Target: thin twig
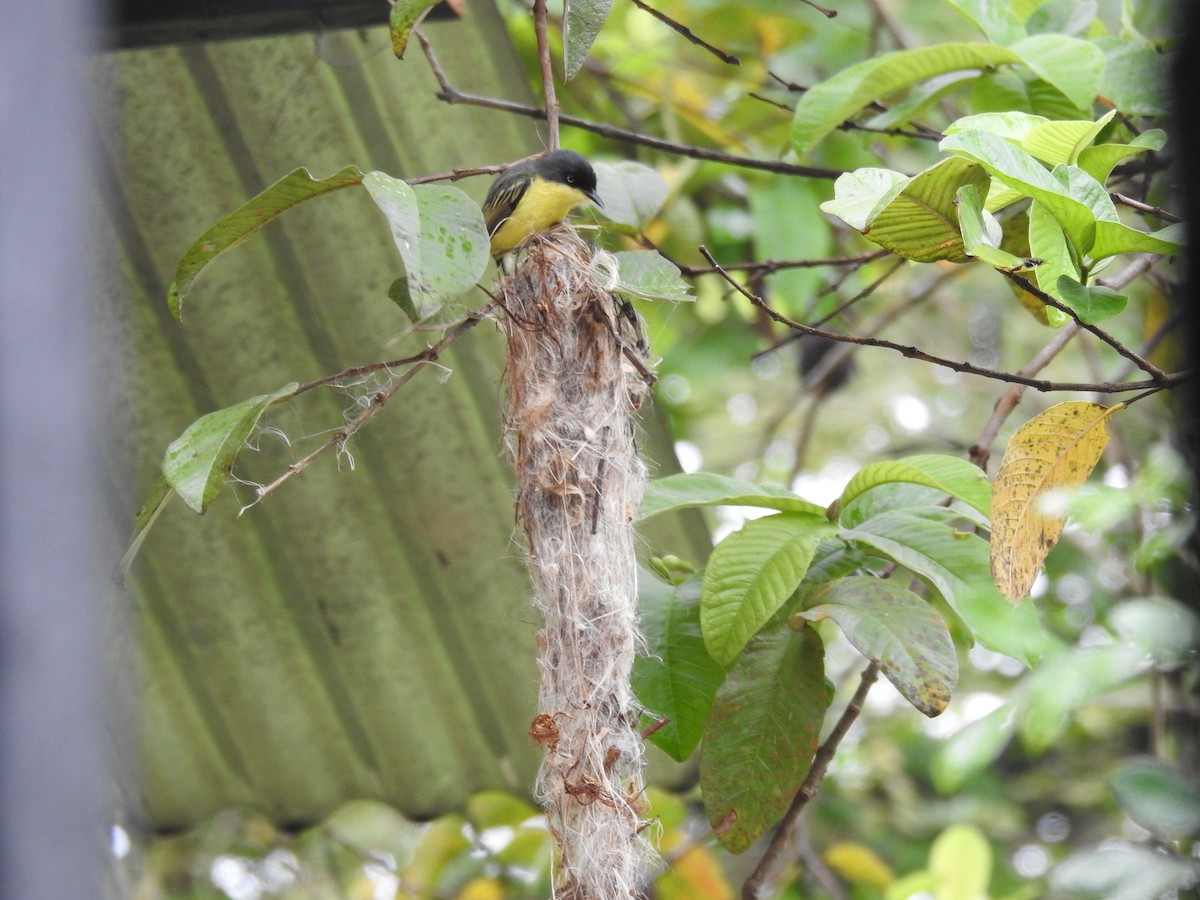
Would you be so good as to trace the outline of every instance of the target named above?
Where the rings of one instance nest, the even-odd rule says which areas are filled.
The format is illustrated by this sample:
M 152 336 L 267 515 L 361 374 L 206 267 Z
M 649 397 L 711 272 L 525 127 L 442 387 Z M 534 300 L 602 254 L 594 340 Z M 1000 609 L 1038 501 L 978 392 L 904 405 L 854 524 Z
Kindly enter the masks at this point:
M 700 251 L 723 277 L 755 306 L 763 311 L 773 320 L 787 327 L 803 333 L 838 341 L 890 349 L 908 358 L 915 359 L 964 373 L 1010 383 L 1025 385 L 1041 392 L 1076 391 L 1112 394 L 1129 391 L 1174 387 L 1187 381 L 1194 376 L 1190 370 L 1167 374 L 1161 379 L 1134 382 L 1110 383 L 1051 382 L 977 366 L 966 362 L 959 362 L 935 356 L 915 348 L 880 339 L 866 338 L 835 332 L 824 331 L 795 321 L 770 308 L 762 298 L 748 291 L 719 266 L 705 247 L 701 246 Z
M 737 263 L 723 265 L 724 272 L 751 271 L 758 275 L 764 275 L 783 270 L 798 268 L 810 268 L 828 266 L 856 266 L 876 260 L 888 255 L 891 252 L 883 248 L 858 254 L 835 257 L 793 260 Z M 717 269 L 712 266 L 692 266 L 675 263 L 679 266 L 683 275 L 690 277 L 716 273 Z
M 863 671 L 858 688 L 831 732 L 815 754 L 810 770 L 778 827 L 769 846 L 751 875 L 743 885 L 742 900 L 758 900 L 765 888 L 788 844 L 799 816 L 815 794 L 818 786 L 845 735 L 861 713 L 866 696 L 879 675 L 879 666 L 871 661 Z
M 635 6 L 662 22 L 692 43 L 706 50 L 725 63 L 736 66 L 740 64 L 740 58 L 719 49 L 700 38 L 686 26 L 639 0 L 632 0 Z
M 992 415 L 969 452 L 971 461 L 985 471 L 990 458 L 991 446 L 1004 423 L 1023 397 L 1026 387 L 1021 384 L 1014 384 L 996 403 Z M 1055 358 L 1080 329 L 1079 324 L 1074 321 L 1064 325 L 1051 341 L 1020 370 L 1021 375 L 1030 377 L 1039 372 Z M 1138 257 L 1124 269 L 1108 279 L 1100 279 L 1099 283 L 1115 290 L 1119 290 L 1150 269 L 1157 258 L 1151 254 L 1145 254 Z
M 1140 212 L 1148 214 L 1169 222 L 1178 223 L 1183 221 L 1180 217 L 1159 207 L 1150 205 L 1129 197 L 1118 192 L 1112 192 L 1109 196 L 1115 202 L 1127 206 Z
M 438 342 L 420 353 L 402 360 L 356 367 L 309 383 L 301 387 L 297 394 L 338 379 L 379 370 L 393 365 L 408 364 L 412 367 L 396 377 L 388 387 L 372 395 L 365 409 L 315 450 L 291 465 L 277 478 L 256 490 L 255 504 L 275 491 L 285 482 L 301 472 L 332 448 L 341 446 L 370 419 L 424 366 L 436 361 L 444 350 L 464 333 L 490 314 L 499 304 L 496 299 L 472 312 L 445 333 Z
M 758 159 L 674 142 L 622 128 L 566 114 L 560 114 L 558 122 L 616 140 L 648 147 L 681 156 L 774 173 L 833 180 L 845 173 L 841 170 L 799 165 L 775 160 Z M 497 98 L 487 97 L 461 92 L 451 85 L 432 48 L 426 40 L 420 42 L 441 90 L 435 96 L 447 103 L 459 103 L 493 109 L 536 119 L 546 119 L 546 111 L 540 108 Z
M 547 149 L 554 150 L 559 147 L 559 120 L 560 110 L 554 87 L 554 79 L 548 37 L 546 0 L 534 0 L 533 7 L 534 21 L 547 122 Z
M 1017 273 L 998 269 L 1003 275 L 1046 305 L 1053 307 L 1065 313 L 1078 323 L 1080 327 L 1097 337 L 1112 348 L 1119 354 L 1132 362 L 1157 381 L 1165 378 L 1165 374 L 1156 366 L 1140 356 L 1103 330 L 1082 320 L 1073 309 L 1040 289 L 1027 279 Z
M 801 0 L 801 2 L 809 6 L 819 12 L 823 15 L 830 19 L 835 18 L 838 14 L 836 10 L 830 9 L 813 2 L 813 0 Z

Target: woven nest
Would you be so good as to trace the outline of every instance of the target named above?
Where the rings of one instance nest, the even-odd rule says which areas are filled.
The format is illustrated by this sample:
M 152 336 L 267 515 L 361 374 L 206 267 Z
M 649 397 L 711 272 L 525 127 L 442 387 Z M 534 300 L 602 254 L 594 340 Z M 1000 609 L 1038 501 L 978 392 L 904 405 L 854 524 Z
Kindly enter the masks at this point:
M 635 413 L 646 392 L 644 349 L 633 310 L 604 289 L 589 248 L 572 230 L 564 227 L 532 240 L 517 271 L 500 284 L 507 344 L 507 440 L 517 475 L 517 515 L 525 534 L 535 598 L 545 623 L 538 635 L 540 682 L 539 710 L 529 732 L 546 750 L 535 790 L 560 848 L 556 877 L 556 896 L 566 898 L 628 898 L 640 888 L 654 855 L 644 840 L 643 745 L 635 726 L 639 715 L 628 681 L 639 642 L 633 520 L 641 498 L 646 472 L 635 445 Z

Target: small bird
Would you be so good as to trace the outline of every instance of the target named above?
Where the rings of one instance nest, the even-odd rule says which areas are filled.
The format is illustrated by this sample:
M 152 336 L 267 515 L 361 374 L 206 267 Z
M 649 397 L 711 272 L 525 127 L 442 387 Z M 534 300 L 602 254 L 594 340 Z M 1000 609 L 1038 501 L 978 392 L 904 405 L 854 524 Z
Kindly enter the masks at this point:
M 597 182 L 595 171 L 586 159 L 572 150 L 553 150 L 539 159 L 517 163 L 499 175 L 489 190 L 483 205 L 484 218 L 490 237 L 491 254 L 497 260 L 519 247 L 532 235 L 545 230 L 562 221 L 575 205 L 588 201 L 604 207 L 596 192 Z

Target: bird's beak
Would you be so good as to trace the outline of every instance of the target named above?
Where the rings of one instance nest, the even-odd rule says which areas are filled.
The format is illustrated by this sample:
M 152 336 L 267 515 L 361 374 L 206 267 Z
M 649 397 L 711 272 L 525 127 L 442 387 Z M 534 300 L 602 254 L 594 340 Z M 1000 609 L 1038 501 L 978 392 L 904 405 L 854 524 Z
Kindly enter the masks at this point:
M 599 196 L 598 191 L 594 190 L 593 191 L 587 192 L 586 195 L 591 202 L 599 208 L 603 210 L 604 205 Z

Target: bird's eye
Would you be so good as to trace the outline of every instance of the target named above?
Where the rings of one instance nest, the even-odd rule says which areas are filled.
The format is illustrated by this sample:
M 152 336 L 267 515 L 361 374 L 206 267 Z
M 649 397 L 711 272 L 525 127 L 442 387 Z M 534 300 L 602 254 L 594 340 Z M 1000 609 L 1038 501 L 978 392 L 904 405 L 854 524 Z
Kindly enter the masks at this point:
M 572 175 L 568 175 L 566 179 L 568 184 L 573 184 L 575 181 L 575 177 Z

